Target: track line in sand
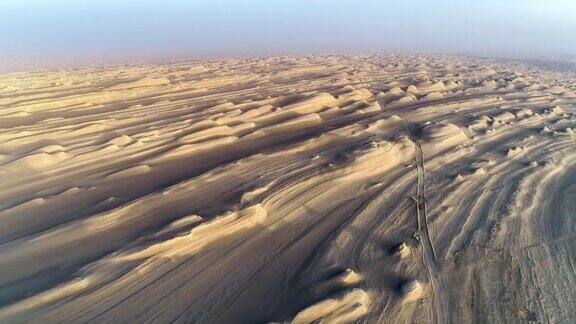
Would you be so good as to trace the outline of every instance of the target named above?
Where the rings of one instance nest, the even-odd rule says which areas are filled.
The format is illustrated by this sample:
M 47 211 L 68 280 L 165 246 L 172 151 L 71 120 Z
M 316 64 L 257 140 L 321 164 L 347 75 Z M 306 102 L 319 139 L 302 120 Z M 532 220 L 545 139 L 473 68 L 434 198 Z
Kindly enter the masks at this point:
M 417 240 L 421 243 L 423 252 L 423 262 L 426 268 L 430 282 L 432 291 L 433 306 L 431 309 L 431 318 L 436 323 L 449 323 L 450 313 L 450 304 L 442 274 L 437 262 L 437 259 L 433 244 L 430 237 L 427 221 L 426 208 L 425 183 L 426 175 L 424 165 L 424 159 L 421 145 L 415 137 L 412 132 L 409 122 L 404 116 L 400 116 L 405 129 L 411 142 L 414 143 L 416 150 L 415 156 L 417 169 L 417 192 L 416 203 L 418 231 L 414 235 Z

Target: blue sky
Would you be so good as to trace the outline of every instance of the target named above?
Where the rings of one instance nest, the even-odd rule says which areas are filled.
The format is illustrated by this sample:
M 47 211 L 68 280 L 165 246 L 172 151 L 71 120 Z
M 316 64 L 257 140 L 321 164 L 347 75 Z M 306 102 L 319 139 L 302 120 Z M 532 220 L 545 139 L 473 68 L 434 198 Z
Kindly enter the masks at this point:
M 0 53 L 8 55 L 63 56 L 151 56 L 174 55 L 196 56 L 261 54 L 283 52 L 413 50 L 491 54 L 576 53 L 576 0 L 399 0 L 395 1 L 375 0 L 162 0 L 0 0 Z

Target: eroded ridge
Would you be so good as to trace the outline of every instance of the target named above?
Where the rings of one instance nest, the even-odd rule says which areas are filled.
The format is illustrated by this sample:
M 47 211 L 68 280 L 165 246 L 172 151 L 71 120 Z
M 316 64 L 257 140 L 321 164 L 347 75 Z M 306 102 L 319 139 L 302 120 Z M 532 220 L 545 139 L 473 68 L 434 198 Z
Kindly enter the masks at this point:
M 292 56 L 118 68 L 0 74 L 0 322 L 6 322 L 282 322 L 508 322 L 513 321 L 568 322 L 576 319 L 575 276 L 576 146 L 576 84 L 574 75 L 493 60 L 442 56 L 363 55 Z

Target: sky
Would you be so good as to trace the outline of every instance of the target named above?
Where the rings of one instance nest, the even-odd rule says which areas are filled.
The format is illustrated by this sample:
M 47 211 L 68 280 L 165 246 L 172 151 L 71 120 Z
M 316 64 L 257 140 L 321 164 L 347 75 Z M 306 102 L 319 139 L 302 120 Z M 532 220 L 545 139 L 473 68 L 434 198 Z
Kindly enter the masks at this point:
M 555 53 L 576 53 L 576 0 L 304 0 L 0 0 L 0 57 L 141 57 L 184 56 L 189 57 L 238 56 L 282 53 L 323 52 L 420 51 L 504 55 L 525 55 Z

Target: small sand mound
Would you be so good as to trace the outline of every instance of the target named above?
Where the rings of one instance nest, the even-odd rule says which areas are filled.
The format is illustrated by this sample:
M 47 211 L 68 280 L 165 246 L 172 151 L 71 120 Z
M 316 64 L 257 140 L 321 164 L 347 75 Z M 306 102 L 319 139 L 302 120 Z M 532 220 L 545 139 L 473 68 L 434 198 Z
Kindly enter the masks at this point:
M 132 143 L 133 139 L 129 136 L 125 135 L 121 135 L 113 139 L 108 142 L 109 144 L 113 144 L 119 146 L 124 146 L 129 144 Z
M 444 95 L 442 93 L 436 92 L 432 92 L 423 97 L 423 100 L 436 100 L 444 98 Z
M 511 113 L 506 111 L 496 115 L 492 118 L 495 120 L 502 123 L 507 123 L 515 119 L 516 117 L 515 115 Z
M 50 145 L 42 147 L 43 148 L 38 149 L 39 152 L 42 152 L 50 154 L 61 152 L 65 152 L 66 150 L 63 146 L 54 144 L 55 145 Z
M 349 268 L 329 279 L 321 283 L 314 288 L 315 293 L 317 296 L 321 296 L 331 292 L 358 284 L 362 280 L 362 276 L 353 270 Z
M 487 129 L 492 121 L 491 118 L 481 115 L 483 116 L 477 116 L 472 119 L 468 126 L 468 129 L 473 131 L 476 132 L 482 131 Z
M 423 129 L 424 139 L 428 142 L 432 144 L 440 144 L 448 146 L 456 145 L 468 139 L 465 133 L 457 126 L 451 123 L 438 123 L 434 124 L 430 124 Z
M 409 85 L 406 91 L 406 92 L 412 94 L 418 94 L 420 92 L 418 88 L 414 85 Z
M 522 118 L 533 115 L 533 113 L 531 109 L 529 108 L 522 108 L 520 109 L 514 110 L 512 113 L 518 118 Z
M 421 282 L 417 280 L 410 280 L 403 283 L 400 288 L 401 292 L 403 296 L 403 304 L 411 303 L 421 299 L 425 296 L 426 292 L 425 286 Z
M 522 149 L 524 148 L 520 147 L 513 146 L 507 150 L 507 156 L 510 157 L 514 157 L 521 153 L 524 150 Z
M 472 173 L 472 175 L 477 176 L 481 175 L 485 175 L 486 174 L 486 170 L 482 167 L 477 167 L 477 169 L 476 167 Z
M 373 97 L 373 95 L 369 90 L 362 88 L 363 89 L 354 90 L 350 92 L 343 94 L 339 95 L 338 98 L 340 100 L 356 100 L 358 101 L 365 100 L 369 99 Z
M 322 110 L 327 107 L 335 106 L 338 102 L 333 96 L 328 93 L 320 93 L 310 98 L 304 100 L 290 105 L 283 108 L 283 110 L 292 112 L 300 114 L 305 114 L 318 112 Z
M 362 278 L 362 276 L 358 274 L 353 270 L 349 268 L 335 278 L 338 280 L 338 281 L 348 285 L 350 285 L 358 283 Z
M 426 93 L 439 92 L 443 92 L 447 90 L 447 89 L 443 82 L 439 81 L 435 83 L 426 82 L 420 83 L 419 82 L 416 86 L 419 90 L 421 92 Z
M 446 86 L 447 90 L 451 90 L 457 88 L 459 86 L 457 82 L 453 81 L 449 81 L 445 83 L 445 88 Z
M 562 115 L 566 112 L 559 106 L 555 106 L 551 107 L 550 111 L 555 114 L 560 115 Z
M 411 254 L 411 247 L 407 244 L 404 242 L 403 242 L 397 246 L 396 249 L 395 254 L 399 256 L 401 258 L 406 258 L 410 256 Z
M 395 101 L 393 101 L 393 103 L 397 103 L 401 104 L 405 103 L 409 103 L 418 100 L 414 96 L 410 94 L 411 95 L 406 95 Z
M 387 94 L 389 95 L 396 96 L 400 96 L 405 94 L 405 93 L 401 88 L 397 87 L 394 87 L 390 89 Z
M 68 154 L 64 152 L 60 152 L 50 153 L 42 152 L 29 155 L 21 158 L 8 164 L 6 167 L 13 170 L 24 169 L 42 169 L 55 164 L 69 158 Z
M 495 80 L 487 80 L 482 83 L 483 88 L 484 87 L 489 88 L 495 88 L 499 86 Z

